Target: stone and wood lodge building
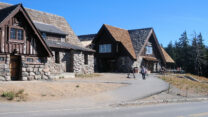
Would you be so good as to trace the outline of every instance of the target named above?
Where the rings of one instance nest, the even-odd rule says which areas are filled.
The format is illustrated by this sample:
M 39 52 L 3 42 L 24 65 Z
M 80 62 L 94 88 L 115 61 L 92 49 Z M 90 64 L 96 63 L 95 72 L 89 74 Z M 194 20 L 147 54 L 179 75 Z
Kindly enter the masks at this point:
M 24 8 L 22 4 L 12 5 L 4 3 L 0 3 L 0 80 L 18 80 L 49 79 L 58 74 L 67 72 L 82 73 L 94 73 L 94 50 L 87 48 L 83 47 L 78 38 L 73 31 L 67 22 L 64 17 L 59 16 L 35 10 Z
M 152 72 L 158 72 L 161 68 L 162 66 L 166 67 L 167 64 L 173 64 L 174 62 L 170 56 L 166 53 L 164 49 L 160 46 L 153 28 L 136 29 L 132 30 L 127 30 L 115 27 L 105 24 L 100 28 L 100 29 L 97 34 L 82 35 L 78 36 L 80 40 L 85 46 L 90 48 L 95 49 L 96 53 L 95 54 L 95 70 L 98 72 L 128 72 L 132 65 L 136 66 L 139 68 L 143 65 L 149 70 Z

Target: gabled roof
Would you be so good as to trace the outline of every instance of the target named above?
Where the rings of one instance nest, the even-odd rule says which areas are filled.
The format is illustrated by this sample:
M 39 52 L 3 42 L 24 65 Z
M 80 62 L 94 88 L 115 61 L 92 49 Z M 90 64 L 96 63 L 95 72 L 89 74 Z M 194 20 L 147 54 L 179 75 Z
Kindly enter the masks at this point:
M 146 39 L 147 41 L 148 36 L 151 32 L 152 28 L 143 28 L 145 29 L 140 29 L 128 30 L 129 34 L 131 38 L 132 43 L 134 48 L 134 50 L 137 56 L 139 54 L 142 48 L 145 43 Z
M 96 52 L 95 51 L 91 49 L 85 48 L 71 44 L 63 42 L 54 41 L 48 40 L 46 40 L 46 44 L 47 43 L 49 47 L 54 48 L 58 48 L 67 49 L 71 50 L 70 49 L 82 51 L 92 52 Z
M 34 22 L 35 25 L 39 31 L 43 32 L 52 33 L 53 34 L 64 35 L 64 36 L 68 34 L 66 33 L 60 29 L 55 26 L 51 25 L 52 24 L 47 24 L 39 22 Z
M 52 25 L 58 28 L 68 34 L 66 37 L 67 42 L 72 44 L 82 46 L 82 45 L 79 40 L 75 33 L 74 32 L 71 27 L 68 23 L 64 17 L 56 15 L 49 13 L 44 12 L 36 10 L 25 8 L 28 14 L 32 20 L 32 21 L 37 22 L 41 22 L 43 23 Z M 14 6 L 13 5 L 5 3 L 0 2 L 0 9 L 5 8 L 10 6 Z
M 166 63 L 175 63 L 175 62 L 169 55 L 162 46 L 161 49 L 163 53 Z
M 35 26 L 27 13 L 22 5 L 23 4 L 19 4 L 11 6 L 1 9 L 0 12 L 2 12 L 4 17 L 4 18 L 2 17 L 3 20 L 1 20 L 0 25 L 1 25 L 5 22 L 10 18 L 15 16 L 16 14 L 17 13 L 21 11 L 23 14 L 23 15 L 28 22 L 34 32 L 37 36 L 43 46 L 46 50 L 46 51 L 48 54 L 48 56 L 52 56 L 52 53 L 50 49 L 45 42 L 40 34 L 40 33 Z M 3 12 L 5 11 L 6 12 L 5 15 Z M 1 13 L 0 14 L 1 16 Z
M 114 27 L 106 24 L 102 25 L 107 28 L 107 29 L 115 40 L 121 42 L 123 45 L 134 59 L 136 59 L 136 55 L 134 50 L 133 45 L 131 41 L 130 36 L 127 30 L 125 30 L 120 28 Z

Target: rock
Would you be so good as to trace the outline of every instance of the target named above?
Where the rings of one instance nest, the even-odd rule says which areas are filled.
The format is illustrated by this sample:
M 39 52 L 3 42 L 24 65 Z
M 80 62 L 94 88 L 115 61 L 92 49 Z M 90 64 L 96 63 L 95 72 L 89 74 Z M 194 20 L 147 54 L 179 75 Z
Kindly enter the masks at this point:
M 22 77 L 23 82 L 24 81 L 27 81 L 28 80 L 27 77 Z
M 31 81 L 32 80 L 34 80 L 34 76 L 28 76 L 27 79 Z
M 26 70 L 26 68 L 22 68 L 22 72 L 25 72 Z
M 33 71 L 33 68 L 27 68 L 26 71 L 29 72 Z
M 34 72 L 30 72 L 30 76 L 35 76 L 35 73 Z
M 42 73 L 38 71 L 35 72 L 36 75 L 40 75 Z
M 27 72 L 22 72 L 22 76 L 25 77 L 27 77 L 29 73 Z
M 34 68 L 34 72 L 37 72 L 38 70 L 38 68 Z
M 48 76 L 44 75 L 43 75 L 42 79 L 47 80 L 48 80 Z
M 0 81 L 5 81 L 5 78 L 2 76 L 0 76 Z
M 5 79 L 6 81 L 10 81 L 11 79 L 11 77 L 10 76 L 6 76 Z
M 36 75 L 35 78 L 36 80 L 40 80 L 41 78 L 41 76 L 40 75 Z
M 47 67 L 46 66 L 43 70 L 43 72 L 49 72 L 49 68 Z

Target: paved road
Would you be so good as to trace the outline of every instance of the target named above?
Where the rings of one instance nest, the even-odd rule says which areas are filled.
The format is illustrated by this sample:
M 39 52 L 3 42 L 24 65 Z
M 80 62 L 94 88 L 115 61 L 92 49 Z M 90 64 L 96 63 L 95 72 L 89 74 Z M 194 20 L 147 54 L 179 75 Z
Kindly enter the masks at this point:
M 160 92 L 167 89 L 168 88 L 168 84 L 152 75 L 145 80 L 142 80 L 140 76 L 139 75 L 137 79 L 132 79 L 119 81 L 108 81 L 110 80 L 104 81 L 91 81 L 93 80 L 87 81 L 88 80 L 84 81 L 85 82 L 95 82 L 116 83 L 124 83 L 129 85 L 127 85 L 119 88 L 115 90 L 104 92 L 93 96 L 76 98 L 74 99 L 69 99 L 53 101 L 37 102 L 7 102 L 1 103 L 0 101 L 0 117 L 7 115 L 13 117 L 14 115 L 17 117 L 19 116 L 24 117 L 20 115 L 24 112 L 24 116 L 32 116 L 44 114 L 56 112 L 62 114 L 63 110 L 67 112 L 71 110 L 79 110 L 83 108 L 99 108 L 103 107 L 107 108 L 108 106 L 112 104 L 116 104 L 141 98 Z M 116 74 L 116 77 L 123 77 L 126 79 L 126 74 Z M 75 82 L 83 82 L 83 81 L 72 81 Z M 72 82 L 71 80 L 67 82 Z M 67 81 L 63 81 L 61 82 L 65 82 Z M 53 114 L 56 115 L 56 113 Z
M 145 106 L 131 107 L 119 107 L 109 108 L 111 107 L 103 108 L 92 108 L 72 109 L 60 109 L 44 110 L 45 111 L 38 110 L 34 111 L 14 112 L 6 112 L 0 113 L 0 117 L 50 117 L 208 117 L 208 102 L 193 102 L 191 103 L 172 104 L 154 105 Z

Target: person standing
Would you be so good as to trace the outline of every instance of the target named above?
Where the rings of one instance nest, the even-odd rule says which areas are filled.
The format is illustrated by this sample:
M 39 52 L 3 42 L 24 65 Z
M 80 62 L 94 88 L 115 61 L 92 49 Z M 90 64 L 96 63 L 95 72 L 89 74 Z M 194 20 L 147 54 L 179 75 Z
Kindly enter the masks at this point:
M 146 72 L 147 72 L 145 67 L 143 66 L 142 65 L 141 72 L 143 80 L 147 79 L 145 78 Z
M 134 62 L 131 67 L 130 69 L 129 67 L 129 71 L 127 75 L 127 78 L 131 78 L 129 77 L 130 73 L 132 73 L 134 77 L 134 80 L 136 78 L 135 75 L 135 68 L 137 68 L 137 62 Z

